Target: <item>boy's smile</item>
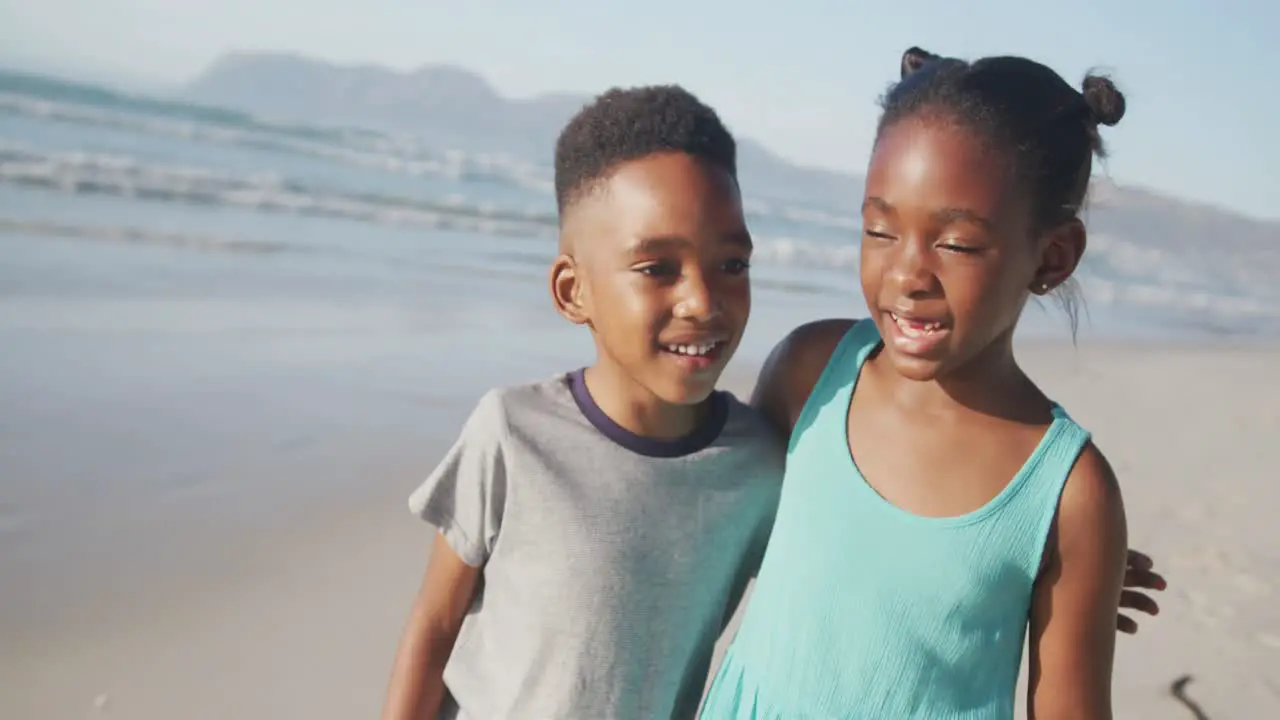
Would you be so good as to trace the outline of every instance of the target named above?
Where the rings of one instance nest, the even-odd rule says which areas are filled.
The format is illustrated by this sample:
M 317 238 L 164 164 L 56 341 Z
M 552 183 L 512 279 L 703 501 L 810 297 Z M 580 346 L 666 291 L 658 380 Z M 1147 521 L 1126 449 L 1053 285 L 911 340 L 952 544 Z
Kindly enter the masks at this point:
M 708 397 L 739 342 L 751 307 L 747 270 L 752 248 L 735 179 L 726 171 L 684 153 L 664 152 L 624 162 L 571 208 L 564 222 L 565 251 L 552 272 L 553 293 L 568 300 L 561 311 L 592 328 L 600 359 L 592 375 L 626 396 L 626 405 L 696 405 Z
M 660 351 L 670 356 L 679 371 L 690 375 L 709 372 L 715 369 L 717 377 L 722 366 L 720 362 L 730 338 L 722 333 L 719 337 L 704 335 L 687 335 L 660 342 L 658 347 Z

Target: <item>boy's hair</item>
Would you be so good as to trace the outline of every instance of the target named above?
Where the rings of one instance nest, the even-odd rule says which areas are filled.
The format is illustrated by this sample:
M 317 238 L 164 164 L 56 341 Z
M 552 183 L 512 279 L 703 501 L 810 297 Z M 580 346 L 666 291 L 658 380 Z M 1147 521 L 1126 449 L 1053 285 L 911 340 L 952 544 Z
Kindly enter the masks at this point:
M 555 189 L 558 209 L 562 215 L 566 208 L 608 175 L 621 163 L 662 152 L 679 152 L 698 158 L 726 171 L 736 180 L 736 142 L 713 109 L 677 84 L 608 90 L 578 112 L 569 122 L 558 137 L 555 152 Z
M 1122 118 L 1126 109 L 1124 96 L 1107 77 L 1089 74 L 1084 79 L 1080 91 L 1070 86 L 1059 74 L 1042 64 L 1023 57 L 1009 56 L 986 57 L 972 62 L 938 56 L 913 46 L 900 59 L 900 80 L 882 97 L 883 112 L 878 124 L 877 139 L 889 127 L 908 117 L 928 117 L 959 123 L 992 143 L 993 149 L 1007 153 L 1017 180 L 1029 190 L 1035 228 L 1042 231 L 1077 217 L 1085 201 L 1092 170 L 1092 156 L 1106 157 L 1098 126 L 1115 126 Z M 1080 294 L 1069 280 L 1056 295 L 1070 319 L 1073 337 L 1078 323 L 1077 302 Z
M 1079 91 L 1072 87 L 1056 72 L 1044 65 L 1023 57 L 1003 56 L 983 58 L 973 62 L 941 57 L 912 46 L 901 58 L 900 82 L 891 87 L 882 100 L 883 113 L 878 124 L 877 135 L 904 118 L 926 114 L 957 122 L 985 137 L 1010 155 L 1017 176 L 1032 193 L 1034 220 L 1039 230 L 1075 218 L 1083 205 L 1092 169 L 1092 155 L 1106 156 L 1097 126 L 1117 124 L 1125 113 L 1125 98 L 1107 77 L 1087 74 Z

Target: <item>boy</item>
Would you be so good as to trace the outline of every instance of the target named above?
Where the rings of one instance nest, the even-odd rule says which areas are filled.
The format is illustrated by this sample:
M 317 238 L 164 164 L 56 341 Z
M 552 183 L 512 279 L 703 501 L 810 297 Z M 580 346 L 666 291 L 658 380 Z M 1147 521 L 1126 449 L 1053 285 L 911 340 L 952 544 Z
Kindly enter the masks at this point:
M 783 451 L 761 417 L 715 385 L 741 338 L 751 306 L 747 269 L 752 248 L 736 180 L 736 144 L 713 110 L 679 87 L 653 87 L 607 92 L 570 122 L 556 144 L 556 190 L 560 216 L 560 253 L 550 274 L 553 299 L 562 316 L 591 330 L 598 353 L 593 366 L 539 383 L 488 392 L 480 401 L 451 451 L 409 501 L 413 510 L 439 530 L 422 589 L 401 643 L 385 718 L 692 718 L 701 697 L 715 642 L 760 555 L 779 493 Z

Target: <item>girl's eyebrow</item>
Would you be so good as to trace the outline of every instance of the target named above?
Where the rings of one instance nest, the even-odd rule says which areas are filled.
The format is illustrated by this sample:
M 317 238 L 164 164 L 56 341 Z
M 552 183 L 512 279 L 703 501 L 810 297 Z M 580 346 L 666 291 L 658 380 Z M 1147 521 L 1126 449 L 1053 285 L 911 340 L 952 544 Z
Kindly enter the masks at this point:
M 861 209 L 864 211 L 870 207 L 874 208 L 892 216 L 896 216 L 897 212 L 895 207 L 890 203 L 882 198 L 877 196 L 870 196 L 865 199 Z
M 968 208 L 955 207 L 941 208 L 932 214 L 932 218 L 936 223 L 945 225 L 956 222 L 967 222 L 981 226 L 988 230 L 994 230 L 994 223 L 984 216 Z M 880 197 L 872 196 L 865 199 L 862 210 L 872 207 L 890 216 L 897 216 L 897 210 L 892 204 Z
M 978 213 L 966 208 L 944 208 L 932 214 L 933 216 L 940 224 L 948 224 L 956 222 L 967 222 L 981 226 L 988 230 L 994 230 L 994 224 L 986 217 Z

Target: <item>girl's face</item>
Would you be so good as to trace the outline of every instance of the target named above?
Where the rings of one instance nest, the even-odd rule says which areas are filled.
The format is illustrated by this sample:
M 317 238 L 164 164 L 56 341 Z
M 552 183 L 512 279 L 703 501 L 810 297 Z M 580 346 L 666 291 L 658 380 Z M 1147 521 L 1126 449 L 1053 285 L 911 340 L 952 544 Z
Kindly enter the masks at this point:
M 1077 234 L 1079 251 L 1083 251 L 1083 232 L 1077 220 L 1038 237 L 1033 228 L 1031 196 L 1013 175 L 1008 153 L 964 127 L 941 120 L 908 117 L 885 129 L 875 146 L 868 169 L 862 215 L 864 230 L 861 253 L 861 279 L 867 306 L 884 339 L 886 354 L 900 374 L 915 380 L 933 380 L 983 357 L 997 358 L 1010 350 L 1014 327 L 1030 292 L 1041 293 L 1067 279 L 1080 254 L 1063 251 Z

